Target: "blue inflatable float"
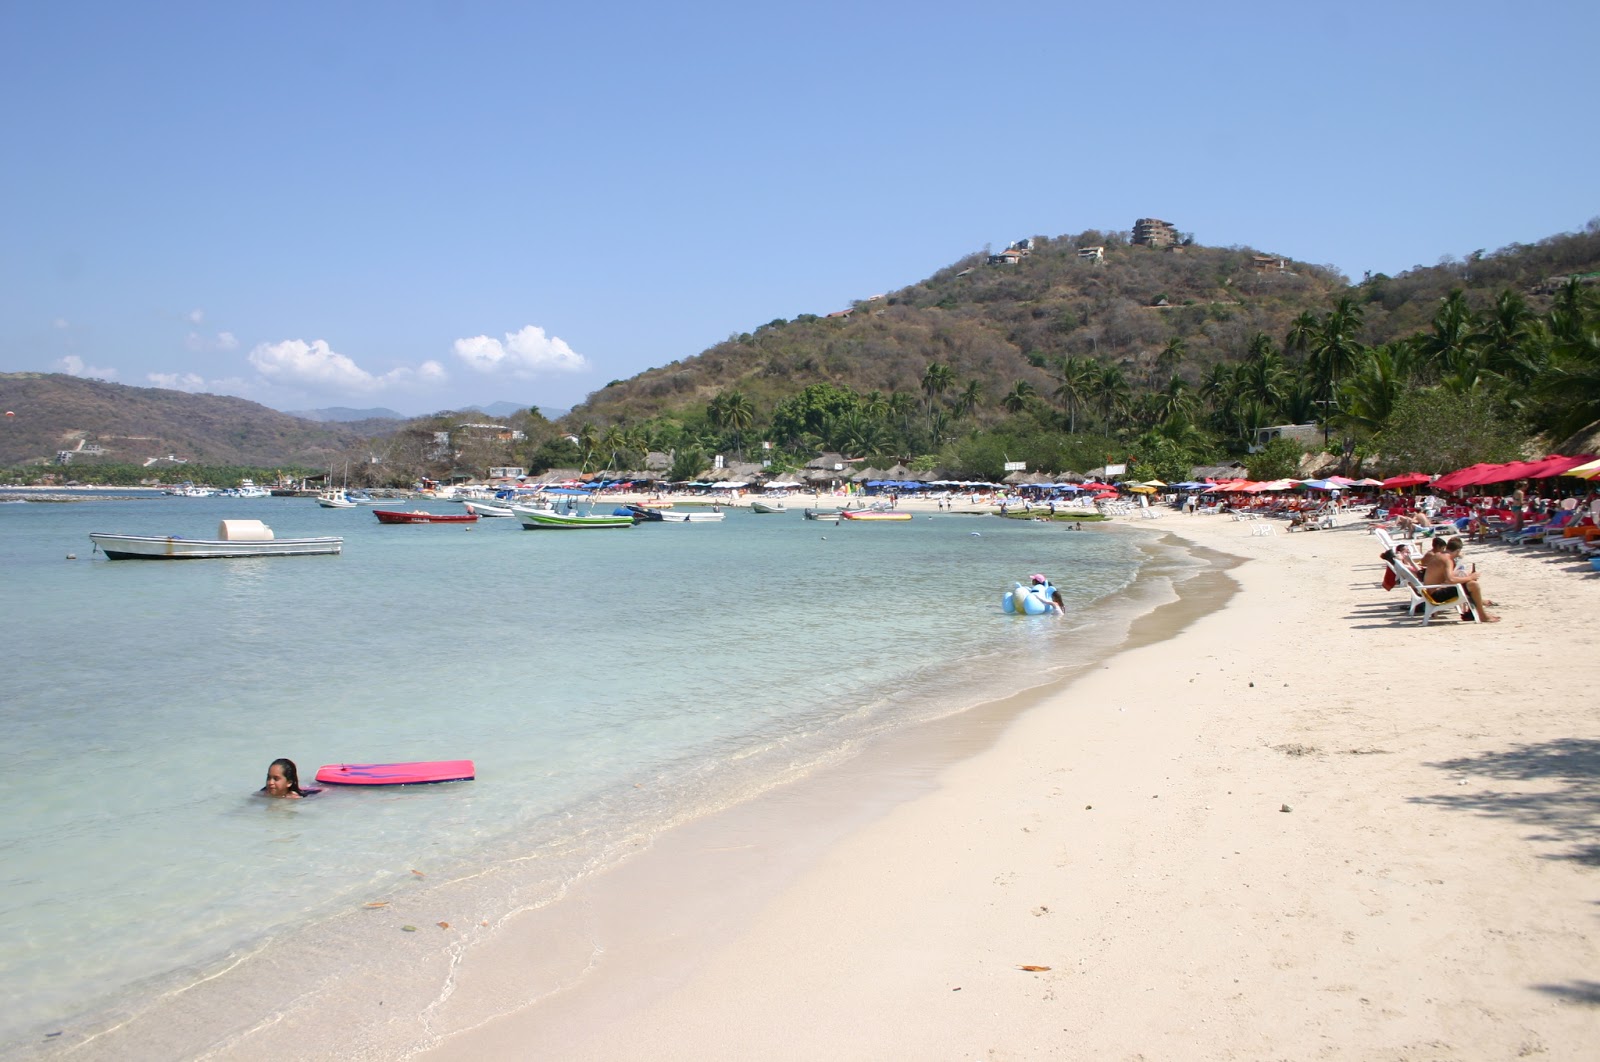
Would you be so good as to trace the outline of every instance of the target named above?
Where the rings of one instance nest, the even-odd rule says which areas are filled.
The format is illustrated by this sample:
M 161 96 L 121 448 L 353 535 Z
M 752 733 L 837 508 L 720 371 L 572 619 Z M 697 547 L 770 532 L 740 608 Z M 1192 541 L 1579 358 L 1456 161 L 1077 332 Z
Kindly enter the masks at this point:
M 1027 615 L 1045 615 L 1055 611 L 1052 599 L 1056 591 L 1054 587 L 1047 582 L 1033 584 L 1028 587 L 1017 581 L 1011 589 L 1002 593 L 1002 609 L 1006 614 Z

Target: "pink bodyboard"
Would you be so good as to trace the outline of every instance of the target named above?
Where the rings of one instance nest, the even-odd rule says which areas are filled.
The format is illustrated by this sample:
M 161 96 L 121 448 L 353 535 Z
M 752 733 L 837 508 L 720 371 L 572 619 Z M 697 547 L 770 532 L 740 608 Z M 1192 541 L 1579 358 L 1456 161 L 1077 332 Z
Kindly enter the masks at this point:
M 314 777 L 323 784 L 378 786 L 410 785 L 472 780 L 475 776 L 474 762 L 469 760 L 390 763 L 335 764 L 321 766 Z

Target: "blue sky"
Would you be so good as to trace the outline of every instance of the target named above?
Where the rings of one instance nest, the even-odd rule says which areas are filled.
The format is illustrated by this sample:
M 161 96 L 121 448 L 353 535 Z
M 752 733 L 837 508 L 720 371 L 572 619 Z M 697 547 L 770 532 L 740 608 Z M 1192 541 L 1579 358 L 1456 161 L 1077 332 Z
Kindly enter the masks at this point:
M 1600 6 L 1592 3 L 1044 4 L 899 3 L 717 4 L 10 2 L 0 5 L 0 371 L 67 371 L 129 384 L 240 395 L 280 409 L 386 406 L 408 414 L 500 400 L 567 408 L 609 381 L 692 355 L 731 334 L 907 285 L 986 245 L 1165 218 L 1209 245 L 1247 245 L 1362 276 L 1580 229 L 1600 211 L 1600 142 L 1594 134 Z

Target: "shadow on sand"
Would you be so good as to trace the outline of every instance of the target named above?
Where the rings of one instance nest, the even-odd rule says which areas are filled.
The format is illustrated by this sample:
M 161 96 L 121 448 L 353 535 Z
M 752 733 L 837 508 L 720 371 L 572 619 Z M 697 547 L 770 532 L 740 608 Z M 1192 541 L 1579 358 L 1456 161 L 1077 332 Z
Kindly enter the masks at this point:
M 1543 858 L 1568 860 L 1600 868 L 1600 740 L 1567 738 L 1428 764 L 1441 770 L 1508 782 L 1537 781 L 1559 784 L 1559 788 L 1538 792 L 1508 792 L 1489 789 L 1476 792 L 1449 793 L 1409 798 L 1411 802 L 1464 811 L 1536 827 L 1526 839 L 1555 846 Z

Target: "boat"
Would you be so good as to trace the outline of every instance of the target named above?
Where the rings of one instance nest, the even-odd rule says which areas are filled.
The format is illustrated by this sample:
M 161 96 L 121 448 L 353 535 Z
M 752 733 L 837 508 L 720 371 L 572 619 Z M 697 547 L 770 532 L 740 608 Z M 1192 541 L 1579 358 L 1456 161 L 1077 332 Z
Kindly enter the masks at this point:
M 835 509 L 814 509 L 809 507 L 804 509 L 803 514 L 805 520 L 828 520 L 837 521 L 841 515 L 841 510 Z
M 357 502 L 353 499 L 342 489 L 328 489 L 320 492 L 317 496 L 317 501 L 320 506 L 328 508 L 356 508 Z
M 342 537 L 328 537 L 277 539 L 268 526 L 258 520 L 226 520 L 221 520 L 216 539 L 193 539 L 180 536 L 143 536 L 93 532 L 88 536 L 108 559 L 197 559 L 338 554 L 342 551 Z
M 636 518 L 632 513 L 621 515 L 600 515 L 592 513 L 581 514 L 571 509 L 514 506 L 514 510 L 525 529 L 587 529 L 628 528 L 634 525 Z
M 380 523 L 391 524 L 436 523 L 468 523 L 477 521 L 479 517 L 474 513 L 438 514 L 419 510 L 401 511 L 374 509 L 373 513 Z
M 683 512 L 662 512 L 660 518 L 663 522 L 688 523 L 705 523 L 722 521 L 726 514 L 720 511 L 702 512 L 683 511 Z
M 629 504 L 624 507 L 614 511 L 617 515 L 626 512 L 634 517 L 638 522 L 664 522 L 664 515 L 662 509 L 633 504 Z
M 757 499 L 752 499 L 750 507 L 752 512 L 762 514 L 784 514 L 788 511 L 785 505 L 777 501 L 765 501 Z
M 512 517 L 516 515 L 510 507 L 479 502 L 464 502 L 464 507 L 468 513 L 473 513 L 481 517 Z
M 839 514 L 843 519 L 854 521 L 874 521 L 878 522 L 901 521 L 909 521 L 913 518 L 911 512 L 871 509 L 869 510 L 841 510 Z

